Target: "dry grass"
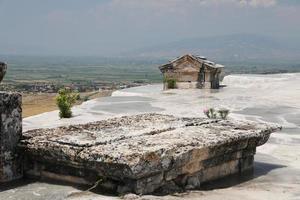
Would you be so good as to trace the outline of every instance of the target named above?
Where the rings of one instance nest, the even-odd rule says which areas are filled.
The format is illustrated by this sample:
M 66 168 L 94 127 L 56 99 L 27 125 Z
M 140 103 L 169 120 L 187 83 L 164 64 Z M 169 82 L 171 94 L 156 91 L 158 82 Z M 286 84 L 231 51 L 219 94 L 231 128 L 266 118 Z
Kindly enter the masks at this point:
M 23 106 L 22 104 L 23 114 L 23 118 L 47 112 L 53 111 L 58 109 L 56 105 L 55 96 L 56 98 L 56 93 L 36 93 L 34 94 L 23 94 L 22 96 L 22 100 Z M 80 93 L 81 99 L 85 99 L 85 97 L 88 97 L 88 99 L 92 99 L 106 96 L 110 96 L 112 92 L 107 90 L 108 91 L 94 92 Z M 79 101 L 78 100 L 77 105 L 81 104 L 84 101 Z

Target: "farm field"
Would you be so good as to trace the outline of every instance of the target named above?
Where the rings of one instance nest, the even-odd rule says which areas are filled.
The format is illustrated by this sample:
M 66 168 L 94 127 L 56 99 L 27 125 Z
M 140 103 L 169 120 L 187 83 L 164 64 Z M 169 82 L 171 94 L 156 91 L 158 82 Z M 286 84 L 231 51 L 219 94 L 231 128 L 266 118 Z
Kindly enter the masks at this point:
M 39 93 L 35 94 L 23 94 L 22 96 L 23 106 L 22 104 L 23 114 L 23 118 L 29 117 L 35 115 L 56 110 L 58 109 L 56 105 L 56 101 L 55 100 L 56 94 L 54 93 Z M 92 99 L 106 96 L 110 96 L 112 92 L 112 91 L 107 90 L 109 91 L 92 92 L 80 93 L 81 99 L 76 104 L 78 105 L 84 102 L 84 99 L 88 100 Z

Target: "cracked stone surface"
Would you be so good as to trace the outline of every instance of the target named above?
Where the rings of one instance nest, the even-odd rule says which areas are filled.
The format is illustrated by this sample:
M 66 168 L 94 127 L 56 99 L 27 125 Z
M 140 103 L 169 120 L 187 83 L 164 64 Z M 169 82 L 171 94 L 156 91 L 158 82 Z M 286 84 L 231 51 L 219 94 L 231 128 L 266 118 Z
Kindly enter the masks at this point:
M 11 181 L 20 178 L 22 175 L 20 156 L 17 152 L 16 148 L 22 134 L 22 120 L 21 95 L 17 93 L 0 92 L 0 183 Z M 0 81 L 2 80 L 0 76 Z M 1 77 L 1 71 L 0 72 Z
M 50 129 L 42 129 L 32 130 L 24 133 L 20 145 L 27 156 L 27 162 L 25 168 L 29 174 L 40 177 L 44 175 L 49 178 L 61 178 L 67 181 L 86 183 L 92 183 L 101 178 L 105 179 L 102 186 L 121 193 L 132 192 L 140 194 L 151 193 L 166 185 L 175 185 L 179 187 L 189 189 L 198 188 L 202 182 L 208 181 L 251 169 L 256 147 L 264 144 L 268 139 L 271 133 L 277 131 L 281 127 L 274 125 L 246 121 L 214 120 L 202 118 L 179 118 L 169 115 L 151 114 L 140 115 L 116 118 L 86 124 Z M 78 180 L 72 177 L 81 177 Z M 58 177 L 54 174 L 62 174 Z

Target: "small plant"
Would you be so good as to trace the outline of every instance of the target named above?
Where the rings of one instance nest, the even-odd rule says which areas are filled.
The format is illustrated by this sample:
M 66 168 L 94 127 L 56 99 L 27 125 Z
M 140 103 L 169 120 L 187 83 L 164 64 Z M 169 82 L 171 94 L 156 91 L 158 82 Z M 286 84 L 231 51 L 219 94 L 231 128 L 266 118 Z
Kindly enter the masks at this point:
M 79 94 L 78 93 L 74 93 L 69 89 L 63 88 L 65 89 L 60 89 L 57 96 L 56 97 L 56 103 L 60 111 L 59 113 L 59 117 L 62 118 L 70 118 L 72 117 L 72 113 L 71 109 L 72 107 L 75 103 L 78 98 Z
M 214 108 L 208 108 L 210 109 L 206 109 L 203 111 L 206 116 L 210 119 L 216 119 L 217 118 L 217 114 Z
M 219 118 L 224 119 L 224 120 L 227 119 L 228 116 L 230 111 L 227 109 L 221 109 L 217 111 L 213 108 L 208 108 L 210 109 L 204 109 L 203 112 L 209 119 L 217 119 L 219 115 Z
M 218 111 L 220 118 L 225 120 L 225 118 L 226 120 L 229 114 L 229 110 L 227 109 L 222 109 L 218 110 Z
M 176 87 L 176 79 L 172 78 L 168 78 L 164 77 L 164 83 L 167 83 L 167 88 L 170 89 L 175 89 Z
M 175 89 L 176 87 L 176 79 L 168 77 L 164 77 L 164 78 L 163 82 L 167 84 L 167 88 L 170 89 Z

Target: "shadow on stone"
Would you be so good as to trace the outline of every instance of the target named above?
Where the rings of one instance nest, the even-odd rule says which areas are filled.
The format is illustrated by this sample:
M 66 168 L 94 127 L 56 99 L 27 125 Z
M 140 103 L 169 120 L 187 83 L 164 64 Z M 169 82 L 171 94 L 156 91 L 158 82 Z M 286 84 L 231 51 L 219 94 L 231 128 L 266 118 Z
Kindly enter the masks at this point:
M 53 185 L 68 186 L 78 190 L 78 191 L 70 193 L 69 195 L 70 197 L 74 197 L 83 195 L 88 191 L 96 194 L 108 196 L 118 196 L 118 194 L 112 191 L 106 190 L 100 187 L 96 187 L 92 189 L 89 188 L 93 187 L 88 185 L 73 184 L 66 182 L 60 181 L 56 181 L 49 179 L 44 179 L 46 178 L 40 179 L 23 178 L 18 180 L 17 180 L 7 183 L 1 183 L 0 186 L 0 192 L 11 190 L 18 188 L 23 187 L 37 183 L 45 183 L 48 185 Z M 33 188 L 37 186 L 29 186 L 29 188 Z
M 254 169 L 243 173 L 242 175 L 238 174 L 233 175 L 225 177 L 222 179 L 217 180 L 208 182 L 202 185 L 201 184 L 201 189 L 204 190 L 209 190 L 226 188 L 238 185 L 267 174 L 271 171 L 275 169 L 287 167 L 284 165 L 273 164 L 262 162 L 256 162 L 255 160 L 254 165 Z
M 254 173 L 253 178 L 256 178 L 260 176 L 268 174 L 269 172 L 275 169 L 287 167 L 288 166 L 282 165 L 274 164 L 262 162 L 255 162 L 254 165 Z
M 28 179 L 18 179 L 20 180 L 16 180 L 8 183 L 0 183 L 0 192 L 2 192 L 8 190 L 14 189 L 22 186 L 26 186 L 27 185 L 35 182 L 34 180 Z
M 238 185 L 267 174 L 271 171 L 275 169 L 287 167 L 283 165 L 272 164 L 263 162 L 254 162 L 254 170 L 249 170 L 245 172 L 241 175 L 237 174 L 225 177 L 221 179 L 213 181 L 210 181 L 202 185 L 201 186 L 200 190 L 212 190 L 226 188 Z M 37 182 L 57 185 L 70 186 L 80 191 L 72 193 L 71 192 L 70 196 L 79 196 L 84 195 L 85 191 L 89 190 L 91 192 L 98 194 L 110 196 L 118 196 L 117 192 L 107 190 L 100 187 L 96 187 L 90 190 L 91 186 L 83 185 L 71 184 L 67 182 L 58 181 L 54 181 L 50 179 L 46 179 L 44 178 L 35 180 L 33 179 L 24 179 L 26 178 L 20 180 L 14 181 L 8 184 L 4 184 L 0 185 L 0 192 L 28 185 Z M 174 186 L 170 188 L 161 188 L 154 192 L 153 195 L 160 196 L 180 192 L 185 192 L 185 190 L 181 188 L 177 187 L 177 191 Z

